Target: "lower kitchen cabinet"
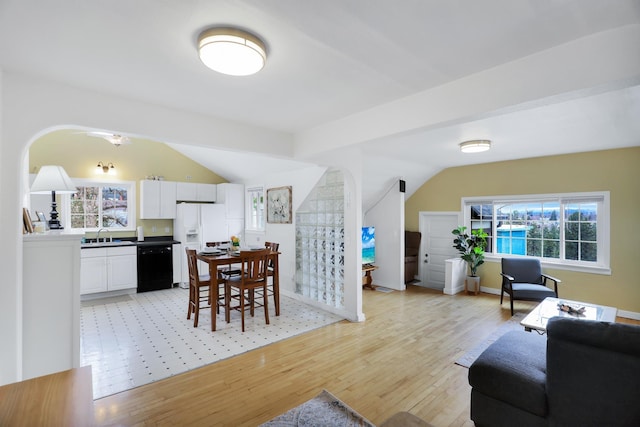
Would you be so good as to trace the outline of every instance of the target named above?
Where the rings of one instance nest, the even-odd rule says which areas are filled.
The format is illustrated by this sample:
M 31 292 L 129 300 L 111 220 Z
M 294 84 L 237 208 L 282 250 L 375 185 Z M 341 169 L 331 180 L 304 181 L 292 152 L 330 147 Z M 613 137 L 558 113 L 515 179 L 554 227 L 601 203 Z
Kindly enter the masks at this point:
M 95 293 L 137 288 L 137 251 L 136 246 L 128 246 L 124 247 L 111 247 L 85 248 L 81 250 L 80 286 L 82 295 Z

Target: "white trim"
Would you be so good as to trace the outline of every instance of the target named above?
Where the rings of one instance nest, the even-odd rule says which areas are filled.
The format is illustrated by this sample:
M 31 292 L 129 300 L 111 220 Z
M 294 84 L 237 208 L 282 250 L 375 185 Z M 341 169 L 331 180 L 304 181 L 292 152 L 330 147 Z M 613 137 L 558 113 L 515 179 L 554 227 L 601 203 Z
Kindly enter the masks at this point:
M 628 319 L 640 320 L 640 313 L 624 310 L 617 310 L 616 316 Z M 498 295 L 499 297 L 502 288 L 498 289 L 489 287 L 485 287 L 481 286 L 481 292 L 489 294 Z M 507 294 L 505 297 L 507 303 L 509 297 Z

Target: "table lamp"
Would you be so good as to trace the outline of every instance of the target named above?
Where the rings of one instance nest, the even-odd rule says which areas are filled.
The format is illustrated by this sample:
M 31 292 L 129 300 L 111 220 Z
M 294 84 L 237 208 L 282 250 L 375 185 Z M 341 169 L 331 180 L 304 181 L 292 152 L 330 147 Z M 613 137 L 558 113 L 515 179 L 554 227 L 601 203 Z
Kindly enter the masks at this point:
M 54 165 L 46 165 L 41 167 L 31 187 L 30 193 L 35 194 L 47 194 L 51 191 L 52 201 L 52 209 L 50 213 L 49 229 L 63 229 L 58 218 L 56 198 L 56 192 L 69 194 L 77 192 L 77 189 L 62 166 Z

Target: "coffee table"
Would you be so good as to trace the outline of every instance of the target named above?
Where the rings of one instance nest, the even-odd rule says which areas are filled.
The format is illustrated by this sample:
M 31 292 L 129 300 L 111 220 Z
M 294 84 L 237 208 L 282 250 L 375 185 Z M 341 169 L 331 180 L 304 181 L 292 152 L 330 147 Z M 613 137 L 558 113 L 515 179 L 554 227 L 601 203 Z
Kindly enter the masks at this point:
M 546 332 L 546 326 L 549 319 L 557 316 L 564 317 L 568 317 L 586 320 L 591 320 L 611 322 L 615 322 L 617 312 L 617 308 L 613 307 L 597 305 L 583 302 L 547 297 L 526 316 L 520 323 L 524 327 L 526 331 L 537 330 L 537 331 Z M 585 307 L 584 313 L 580 315 L 570 314 L 557 308 L 559 302 L 565 303 L 575 307 Z

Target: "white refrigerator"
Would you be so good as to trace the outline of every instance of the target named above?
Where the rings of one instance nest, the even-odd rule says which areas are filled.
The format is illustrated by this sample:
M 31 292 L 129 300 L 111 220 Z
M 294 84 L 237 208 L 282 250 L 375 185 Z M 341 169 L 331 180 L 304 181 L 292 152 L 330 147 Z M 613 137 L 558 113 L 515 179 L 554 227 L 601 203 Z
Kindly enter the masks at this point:
M 218 241 L 229 241 L 228 229 L 226 217 L 226 212 L 224 204 L 206 203 L 196 203 L 182 202 L 177 205 L 176 217 L 174 220 L 174 239 L 181 242 L 182 246 L 181 251 L 181 261 L 180 265 L 181 271 L 181 287 L 188 287 L 188 268 L 186 254 L 186 248 L 193 249 L 200 252 L 207 242 Z M 205 274 L 207 264 L 203 263 L 199 266 L 200 274 Z

